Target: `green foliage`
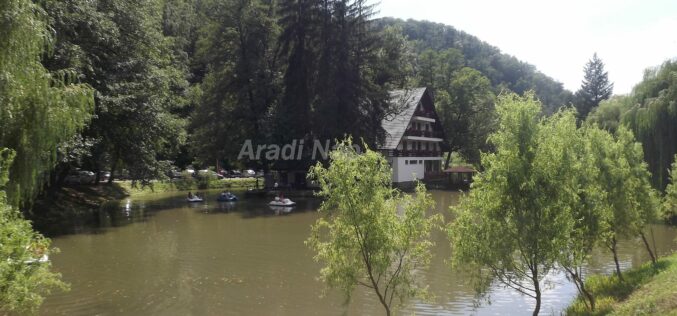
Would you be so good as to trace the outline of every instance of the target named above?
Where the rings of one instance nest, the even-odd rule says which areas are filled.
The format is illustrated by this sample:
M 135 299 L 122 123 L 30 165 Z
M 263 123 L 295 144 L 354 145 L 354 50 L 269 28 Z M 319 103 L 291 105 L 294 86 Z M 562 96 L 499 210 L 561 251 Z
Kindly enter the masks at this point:
M 649 165 L 649 169 L 653 175 L 653 185 L 662 190 L 668 184 L 668 170 L 677 151 L 677 102 L 677 62 L 668 61 L 659 67 L 646 71 L 643 81 L 634 87 L 631 96 L 635 105 L 623 118 L 623 122 L 632 129 L 644 146 L 646 160 Z
M 630 95 L 626 96 L 613 98 L 607 102 L 602 102 L 599 108 L 590 116 L 590 120 L 614 132 L 618 125 L 623 125 L 631 129 L 643 146 L 644 155 L 652 176 L 652 184 L 657 188 L 663 191 L 669 180 L 668 171 L 677 151 L 677 105 L 674 101 L 677 97 L 677 62 L 667 60 L 662 66 L 645 70 L 644 80 L 636 85 Z
M 93 106 L 93 92 L 87 85 L 72 84 L 75 79 L 70 72 L 66 71 L 50 75 L 40 62 L 46 48 L 53 48 L 52 38 L 48 30 L 44 11 L 32 1 L 21 0 L 17 1 L 0 1 L 0 28 L 4 34 L 0 37 L 0 121 L 2 125 L 0 135 L 0 312 L 34 313 L 47 293 L 56 288 L 66 288 L 57 274 L 50 272 L 50 263 L 37 260 L 50 253 L 50 241 L 33 230 L 30 222 L 24 219 L 18 209 L 19 206 L 29 207 L 47 179 L 46 175 L 55 164 L 57 144 L 67 140 L 89 120 Z
M 662 212 L 662 216 L 665 221 L 673 224 L 677 224 L 677 157 L 675 157 L 672 167 L 670 171 L 670 177 L 671 181 L 668 185 L 666 189 L 665 196 L 663 197 Z
M 613 315 L 674 315 L 677 311 L 677 255 L 673 255 L 666 258 L 662 258 L 656 265 L 652 265 L 655 271 L 651 271 L 648 264 L 647 264 L 633 271 L 631 278 L 639 289 L 634 291 L 628 298 L 618 305 L 615 306 Z
M 432 76 L 435 85 L 427 87 L 434 88 L 441 79 L 449 81 L 449 71 L 465 66 L 473 68 L 489 79 L 494 93 L 498 94 L 505 89 L 521 94 L 529 90 L 534 90 L 544 105 L 544 113 L 553 113 L 560 107 L 570 102 L 573 96 L 570 92 L 564 89 L 562 84 L 537 71 L 534 66 L 520 61 L 514 57 L 501 53 L 499 49 L 490 45 L 471 35 L 444 24 L 425 21 L 407 20 L 406 21 L 390 18 L 383 18 L 377 21 L 379 27 L 385 27 L 396 26 L 401 28 L 404 35 L 410 42 L 417 57 L 416 70 L 416 75 L 422 78 L 424 73 L 429 72 L 426 60 L 430 51 L 443 55 L 451 54 L 443 58 L 441 63 L 432 63 L 432 67 L 437 67 L 436 76 Z M 431 84 L 432 80 L 425 80 L 422 84 Z M 439 86 L 448 85 L 444 83 Z
M 169 192 L 182 191 L 208 190 L 213 189 L 228 189 L 251 188 L 255 187 L 256 183 L 256 178 L 238 178 L 216 179 L 211 179 L 200 186 L 201 181 L 189 175 L 187 175 L 180 179 L 169 181 L 155 181 L 146 186 L 133 185 L 131 181 L 123 181 L 115 183 L 132 195 Z
M 280 1 L 280 25 L 282 29 L 279 39 L 282 57 L 286 60 L 283 82 L 283 95 L 279 105 L 275 110 L 277 130 L 287 129 L 282 141 L 312 135 L 324 139 L 333 139 L 351 135 L 365 139 L 372 146 L 385 135 L 380 122 L 392 110 L 387 89 L 403 84 L 405 71 L 400 71 L 397 62 L 407 55 L 406 46 L 402 38 L 394 35 L 392 29 L 383 33 L 373 27 L 374 6 L 363 0 L 329 0 L 319 1 L 297 0 Z
M 584 66 L 584 79 L 580 89 L 576 94 L 576 106 L 579 116 L 584 121 L 590 111 L 599 106 L 600 102 L 609 98 L 613 92 L 613 83 L 610 83 L 608 79 L 608 74 L 604 69 L 604 64 L 595 53 L 590 61 Z
M 488 151 L 487 137 L 496 129 L 496 115 L 494 107 L 495 97 L 492 92 L 489 80 L 476 70 L 468 67 L 464 67 L 455 72 L 448 86 L 440 88 L 437 93 L 436 100 L 437 112 L 444 127 L 446 140 L 450 146 L 450 151 L 454 152 L 459 151 L 469 162 L 478 163 L 480 159 L 480 151 Z
M 199 31 L 201 35 L 197 42 L 197 58 L 206 66 L 208 71 L 202 84 L 203 93 L 192 117 L 194 146 L 199 162 L 205 163 L 225 158 L 234 160 L 245 140 L 250 139 L 257 143 L 264 143 L 271 121 L 268 111 L 277 101 L 277 86 L 279 78 L 275 55 L 275 40 L 279 32 L 272 15 L 274 11 L 271 3 L 257 0 L 233 0 L 207 3 L 208 9 L 203 15 L 203 21 Z
M 0 6 L 0 28 L 3 34 L 0 38 L 0 121 L 2 125 L 0 132 L 0 149 L 9 148 L 16 152 L 17 157 L 11 167 L 10 180 L 6 187 L 8 204 L 15 206 L 29 206 L 31 201 L 37 196 L 46 180 L 45 174 L 54 166 L 57 144 L 71 137 L 73 133 L 83 128 L 85 123 L 89 120 L 93 106 L 93 91 L 85 85 L 73 84 L 74 78 L 66 71 L 51 75 L 45 69 L 39 61 L 46 48 L 51 49 L 53 45 L 52 38 L 48 30 L 43 9 L 31 1 L 1 1 Z
M 674 301 L 674 294 L 671 290 L 675 284 L 674 280 L 677 275 L 677 256 L 673 255 L 666 258 L 661 258 L 657 264 L 647 263 L 637 268 L 631 269 L 624 274 L 624 279 L 620 280 L 617 275 L 593 275 L 586 280 L 586 286 L 598 299 L 598 308 L 594 311 L 590 311 L 579 296 L 566 310 L 566 315 L 606 315 L 611 313 L 624 315 L 651 314 L 660 314 L 661 310 L 655 309 L 655 303 L 653 313 L 646 309 L 644 313 L 637 307 L 650 302 L 661 302 L 665 305 L 670 306 L 670 300 Z M 671 309 L 663 309 L 663 313 Z
M 590 167 L 599 170 L 598 184 L 605 195 L 599 206 L 610 211 L 605 225 L 606 229 L 602 233 L 602 239 L 614 254 L 616 260 L 616 243 L 619 237 L 642 235 L 646 225 L 654 221 L 657 215 L 658 203 L 657 193 L 650 184 L 650 174 L 643 159 L 642 145 L 636 142 L 632 133 L 621 125 L 613 136 L 609 133 L 595 128 L 587 129 L 587 134 L 590 139 L 594 157 L 594 164 Z M 617 274 L 621 274 L 617 263 Z
M 569 150 L 575 146 L 576 123 L 573 112 L 569 111 L 559 113 L 547 119 L 539 119 L 541 105 L 532 92 L 523 97 L 512 94 L 499 96 L 497 111 L 499 118 L 499 130 L 490 136 L 490 140 L 496 148 L 496 153 L 482 155 L 482 161 L 485 171 L 476 178 L 469 195 L 463 197 L 456 209 L 458 216 L 448 229 L 453 247 L 453 261 L 455 266 L 469 267 L 476 277 L 478 291 L 482 293 L 494 278 L 506 286 L 535 299 L 537 304 L 533 314 L 540 311 L 541 282 L 561 256 L 562 250 L 566 248 L 573 226 L 572 206 L 579 199 L 574 175 L 578 164 L 576 153 Z
M 449 153 L 456 152 L 461 154 L 467 160 L 473 163 L 479 163 L 480 157 L 480 151 L 488 151 L 487 136 L 496 129 L 496 116 L 494 108 L 495 97 L 490 80 L 477 70 L 465 66 L 464 56 L 458 49 L 450 48 L 439 52 L 431 49 L 424 50 L 418 57 L 416 65 L 416 80 L 419 86 L 428 87 L 433 90 L 438 115 L 444 127 L 446 140 L 449 145 Z M 448 156 L 446 165 L 450 164 Z
M 621 123 L 624 115 L 633 106 L 631 97 L 623 95 L 619 96 L 614 96 L 607 100 L 601 101 L 598 107 L 592 109 L 586 120 L 589 123 L 596 124 L 600 127 L 613 133 L 617 130 Z
M 594 126 L 587 126 L 570 135 L 576 145 L 567 149 L 577 156 L 577 163 L 572 166 L 572 172 L 570 176 L 574 178 L 574 183 L 578 196 L 578 200 L 572 200 L 573 204 L 571 205 L 573 224 L 566 247 L 557 263 L 566 271 L 568 277 L 576 286 L 580 296 L 585 298 L 583 301 L 589 310 L 595 310 L 598 303 L 593 294 L 586 288 L 584 267 L 594 247 L 598 245 L 602 238 L 602 233 L 608 230 L 610 211 L 604 204 L 606 193 L 600 183 L 601 170 L 595 166 L 596 161 L 604 157 L 599 155 L 595 136 L 608 135 Z
M 311 235 L 306 243 L 316 252 L 315 259 L 323 263 L 321 278 L 331 287 L 340 289 L 348 299 L 356 285 L 360 285 L 372 289 L 377 295 L 389 315 L 394 303 L 401 303 L 412 297 L 424 297 L 425 289 L 417 280 L 416 271 L 427 268 L 430 258 L 430 249 L 433 244 L 430 238 L 431 229 L 442 219 L 439 215 L 426 217 L 426 212 L 434 206 L 423 185 L 418 184 L 414 198 L 390 188 L 391 169 L 386 160 L 378 153 L 368 149 L 362 155 L 356 152 L 350 139 L 338 144 L 330 155 L 331 162 L 328 169 L 319 164 L 311 169 L 311 176 L 319 181 L 321 189 L 319 195 L 325 199 L 320 209 L 324 216 L 313 225 Z
M 6 197 L 5 188 L 8 178 L 8 171 L 7 167 L 11 165 L 14 158 L 14 152 L 8 149 L 1 149 L 0 154 L 0 246 L 0 298 L 0 312 L 35 313 L 43 300 L 43 296 L 48 294 L 55 289 L 67 289 L 67 285 L 60 281 L 60 275 L 50 272 L 51 263 L 37 261 L 44 255 L 48 255 L 53 251 L 49 249 L 50 241 L 32 229 L 31 223 L 23 218 L 20 212 L 15 208 L 8 204 Z
M 186 45 L 179 40 L 186 27 L 176 24 L 163 24 L 163 11 L 168 17 L 174 17 L 176 13 L 165 10 L 164 1 L 156 0 L 133 1 L 129 0 L 107 1 L 49 1 L 44 4 L 57 35 L 55 54 L 44 62 L 53 73 L 68 70 L 77 73 L 80 80 L 89 84 L 96 90 L 96 116 L 84 134 L 84 138 L 94 140 L 90 158 L 85 161 L 94 172 L 108 167 L 113 172 L 123 168 L 127 169 L 133 179 L 145 182 L 162 176 L 166 164 L 161 161 L 162 157 L 175 153 L 185 140 L 184 120 L 176 113 L 187 104 L 188 87 L 186 59 L 181 59 L 179 50 Z M 165 29 L 170 36 L 162 34 Z

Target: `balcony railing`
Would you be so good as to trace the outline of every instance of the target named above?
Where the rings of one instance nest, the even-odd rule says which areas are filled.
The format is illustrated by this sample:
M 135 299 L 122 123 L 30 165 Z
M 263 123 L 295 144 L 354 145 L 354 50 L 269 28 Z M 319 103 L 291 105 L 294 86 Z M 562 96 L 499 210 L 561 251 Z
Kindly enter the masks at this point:
M 421 150 L 384 150 L 384 155 L 391 157 L 442 157 L 442 151 Z
M 404 136 L 429 137 L 427 138 L 442 138 L 442 133 L 435 131 L 423 130 L 411 129 L 407 129 L 404 134 Z

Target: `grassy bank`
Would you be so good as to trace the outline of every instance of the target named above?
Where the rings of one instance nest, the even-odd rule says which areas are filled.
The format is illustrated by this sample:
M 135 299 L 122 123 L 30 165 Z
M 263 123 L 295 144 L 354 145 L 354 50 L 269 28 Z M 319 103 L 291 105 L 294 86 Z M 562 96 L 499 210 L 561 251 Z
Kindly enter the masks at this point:
M 624 272 L 624 281 L 620 281 L 616 275 L 598 275 L 590 276 L 586 282 L 586 287 L 592 291 L 596 300 L 596 312 L 590 312 L 581 298 L 577 298 L 567 310 L 567 315 L 677 315 L 677 253 L 658 260 L 657 266 L 647 263 L 637 268 Z
M 140 194 L 171 192 L 182 191 L 189 191 L 213 189 L 227 189 L 248 188 L 256 186 L 256 179 L 252 178 L 231 178 L 218 180 L 216 179 L 203 179 L 186 178 L 170 181 L 160 181 L 152 182 L 150 185 L 144 186 L 139 185 L 133 186 L 131 181 L 122 181 L 117 183 L 132 196 Z M 259 186 L 263 186 L 263 180 L 259 179 Z

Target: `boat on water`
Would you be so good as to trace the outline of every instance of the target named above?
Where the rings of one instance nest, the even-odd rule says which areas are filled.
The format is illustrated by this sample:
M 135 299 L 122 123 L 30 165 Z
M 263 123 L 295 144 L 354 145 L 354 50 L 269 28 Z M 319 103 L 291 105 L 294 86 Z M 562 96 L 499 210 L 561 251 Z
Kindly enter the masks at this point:
M 226 193 L 222 193 L 217 197 L 217 201 L 222 202 L 233 202 L 238 200 L 238 197 L 230 192 L 224 192 Z
M 199 202 L 203 202 L 204 200 L 204 199 L 198 196 L 192 196 L 194 197 L 189 197 L 185 200 L 188 202 L 191 203 Z
M 275 199 L 268 204 L 271 206 L 285 206 L 287 207 L 296 205 L 296 202 L 291 201 L 290 199 L 286 198 L 275 197 Z

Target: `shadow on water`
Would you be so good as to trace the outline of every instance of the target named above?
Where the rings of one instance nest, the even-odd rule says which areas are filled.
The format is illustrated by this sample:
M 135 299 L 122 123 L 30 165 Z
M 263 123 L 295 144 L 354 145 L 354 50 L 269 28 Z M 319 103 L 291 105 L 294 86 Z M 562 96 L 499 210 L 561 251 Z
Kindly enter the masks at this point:
M 210 190 L 196 193 L 204 198 L 204 202 L 191 203 L 186 202 L 186 192 L 177 192 L 158 194 L 153 194 L 124 198 L 120 200 L 106 202 L 97 210 L 68 214 L 64 213 L 54 214 L 45 214 L 34 220 L 35 227 L 45 235 L 49 237 L 55 237 L 76 234 L 98 234 L 105 233 L 108 229 L 126 226 L 134 223 L 146 221 L 156 213 L 188 208 L 203 214 L 213 214 L 236 213 L 245 219 L 264 217 L 285 216 L 316 211 L 322 202 L 318 199 L 312 198 L 302 198 L 296 199 L 297 205 L 293 207 L 275 207 L 267 205 L 271 198 L 265 197 L 258 197 L 244 198 L 244 192 L 232 191 L 241 198 L 235 202 L 220 202 L 216 200 L 220 191 Z

